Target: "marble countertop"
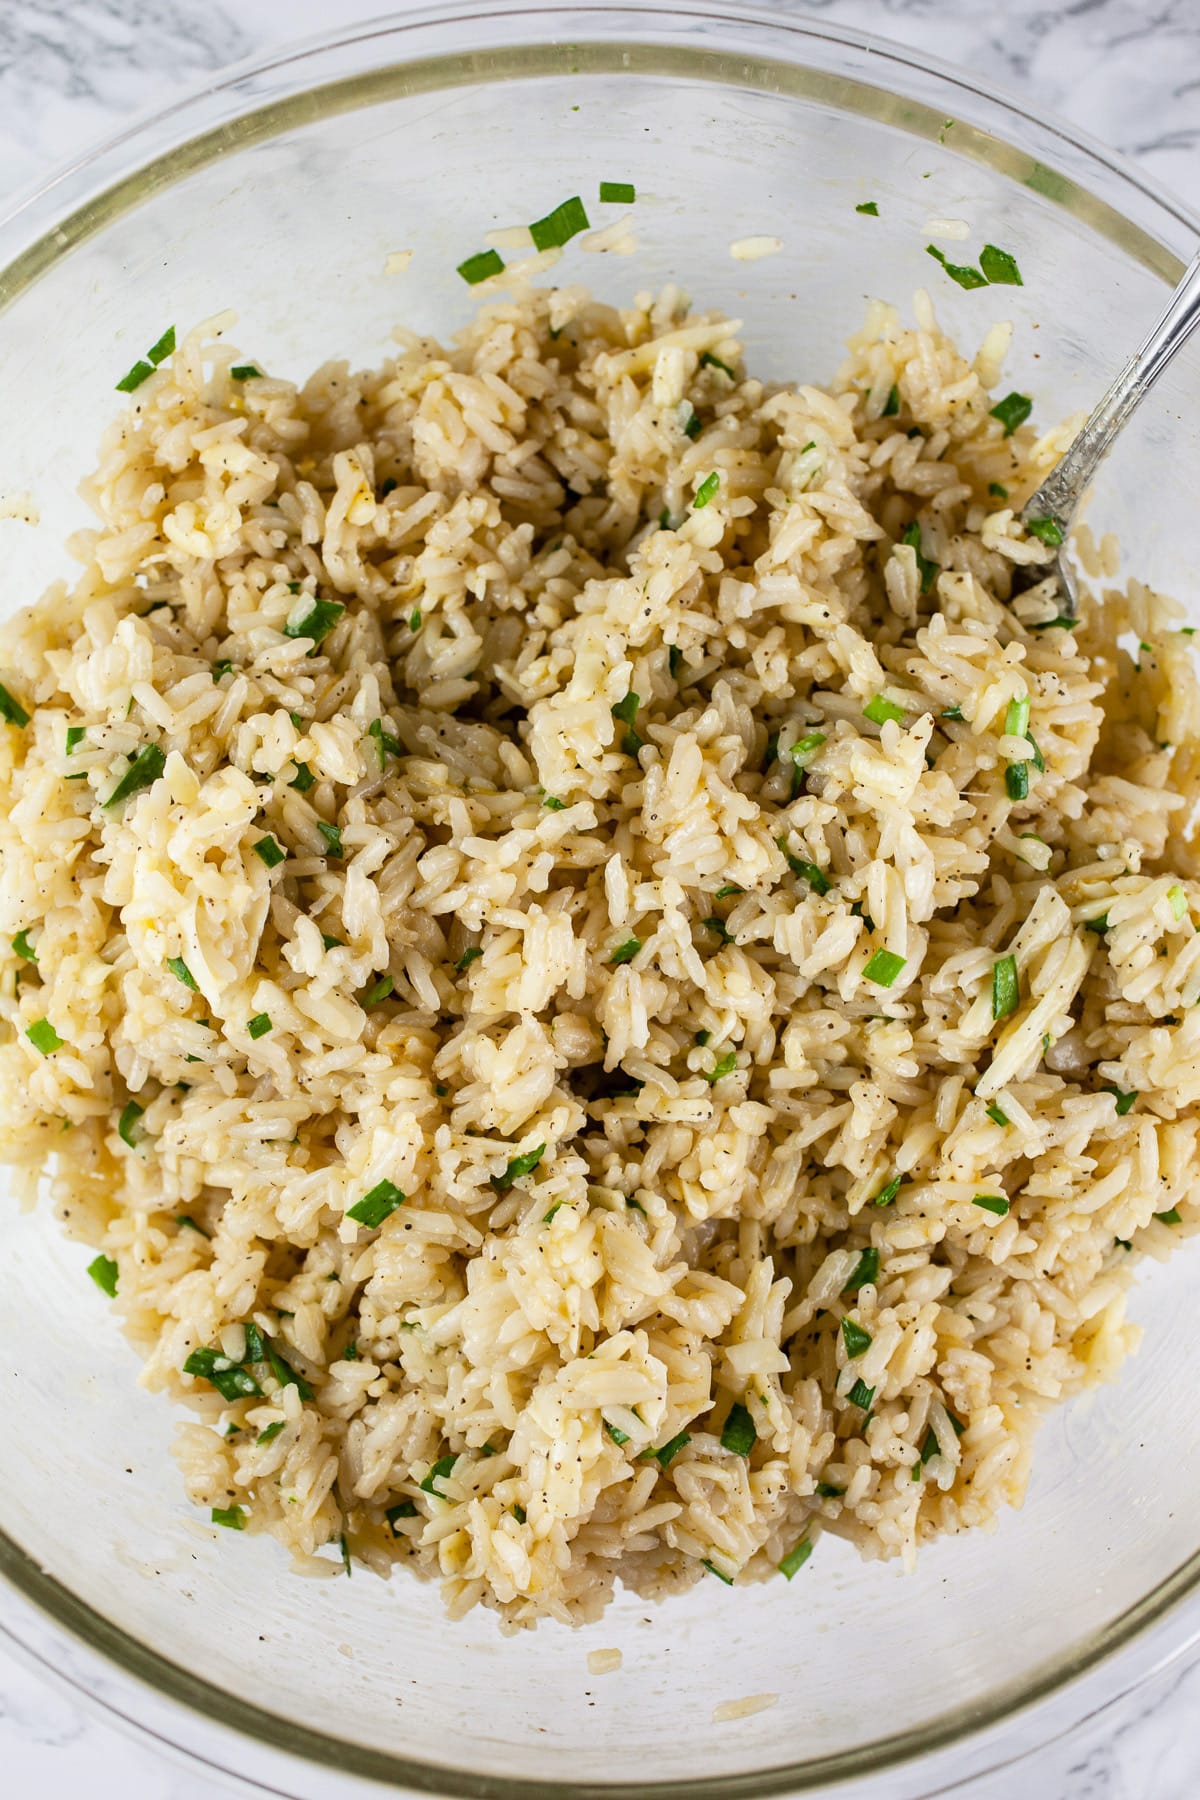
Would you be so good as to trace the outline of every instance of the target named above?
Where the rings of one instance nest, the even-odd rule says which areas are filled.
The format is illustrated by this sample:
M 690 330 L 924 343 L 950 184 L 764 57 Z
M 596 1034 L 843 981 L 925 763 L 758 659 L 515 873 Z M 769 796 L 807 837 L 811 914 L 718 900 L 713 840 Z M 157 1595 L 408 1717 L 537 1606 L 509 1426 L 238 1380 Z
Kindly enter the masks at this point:
M 1027 94 L 1128 155 L 1200 210 L 1200 4 L 1195 0 L 808 0 L 798 10 L 899 40 Z M 386 8 L 364 0 L 290 0 L 286 8 L 274 0 L 0 0 L 0 203 L 132 113 L 167 101 L 174 89 L 285 41 L 371 16 Z M 1048 1749 L 957 1791 L 968 1800 L 1006 1800 L 1019 1790 L 1031 1800 L 1186 1800 L 1200 1793 L 1200 1655 L 1109 1708 Z M 7 1794 L 51 1800 L 220 1800 L 235 1791 L 125 1736 L 0 1650 L 0 1759 Z

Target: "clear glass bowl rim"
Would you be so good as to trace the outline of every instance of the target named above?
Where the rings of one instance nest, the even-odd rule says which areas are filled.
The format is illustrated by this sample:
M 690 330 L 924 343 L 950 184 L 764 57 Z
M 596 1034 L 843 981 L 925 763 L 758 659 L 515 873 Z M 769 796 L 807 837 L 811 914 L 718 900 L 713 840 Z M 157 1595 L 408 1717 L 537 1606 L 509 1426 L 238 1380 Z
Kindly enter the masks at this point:
M 730 80 L 729 56 L 737 55 L 739 80 L 768 79 L 773 91 L 826 101 L 934 141 L 951 118 L 954 150 L 1021 182 L 1041 168 L 1054 182 L 1038 190 L 1170 284 L 1178 280 L 1200 234 L 1200 219 L 1125 159 L 1061 119 L 1011 98 L 985 80 L 887 40 L 820 20 L 724 0 L 722 6 L 639 0 L 607 5 L 581 0 L 514 0 L 495 10 L 482 0 L 386 15 L 251 59 L 185 91 L 167 107 L 147 113 L 55 171 L 0 216 L 0 315 L 55 263 L 152 194 L 227 154 L 321 117 L 369 106 L 414 85 L 440 87 L 566 72 L 568 57 L 584 52 L 586 72 L 630 72 Z M 39 1566 L 0 1527 L 0 1581 L 55 1630 L 65 1634 L 129 1680 L 119 1702 L 92 1676 L 51 1666 L 31 1634 L 6 1621 L 0 1632 L 25 1657 L 116 1719 L 171 1749 L 198 1757 L 137 1715 L 136 1694 L 142 1687 L 259 1749 L 398 1790 L 495 1800 L 683 1800 L 738 1800 L 800 1793 L 884 1771 L 952 1748 L 1052 1696 L 1165 1622 L 1171 1627 L 1154 1654 L 1155 1667 L 1182 1654 L 1200 1637 L 1200 1618 L 1184 1619 L 1181 1603 L 1200 1592 L 1200 1551 L 1104 1628 L 1021 1680 L 998 1687 L 988 1700 L 820 1758 L 732 1776 L 636 1784 L 515 1779 L 417 1762 L 358 1746 L 281 1718 L 216 1687 L 113 1626 Z M 258 1781 L 219 1754 L 199 1759 L 241 1781 Z M 1001 1746 L 975 1773 L 1008 1760 Z M 890 109 L 897 95 L 905 101 L 902 121 Z

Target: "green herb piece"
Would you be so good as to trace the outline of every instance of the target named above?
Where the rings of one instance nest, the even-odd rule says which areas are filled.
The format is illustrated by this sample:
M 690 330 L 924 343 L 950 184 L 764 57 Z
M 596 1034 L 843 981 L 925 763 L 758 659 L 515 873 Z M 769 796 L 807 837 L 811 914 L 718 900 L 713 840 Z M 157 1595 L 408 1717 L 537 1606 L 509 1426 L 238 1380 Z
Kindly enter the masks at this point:
M 318 819 L 317 829 L 326 844 L 328 856 L 335 858 L 342 858 L 344 854 L 340 827 Z
M 409 629 L 412 634 L 416 634 L 420 631 L 423 621 L 423 615 L 420 608 L 415 608 L 410 615 L 409 620 Z
M 1026 520 L 1026 528 L 1029 533 L 1048 546 L 1053 547 L 1061 546 L 1064 541 L 1064 534 L 1058 523 L 1050 516 Z
M 950 263 L 943 252 L 930 243 L 926 248 L 927 252 L 942 266 L 947 275 L 963 289 L 970 290 L 987 285 L 987 278 L 977 269 L 971 266 L 957 265 Z
M 499 1192 L 508 1192 L 516 1181 L 531 1173 L 541 1161 L 547 1148 L 546 1144 L 542 1143 L 532 1150 L 521 1154 L 510 1160 L 501 1176 L 494 1178 L 493 1184 Z
M 1003 427 L 1003 434 L 1006 438 L 1028 419 L 1032 411 L 1032 399 L 1015 391 L 1010 393 L 989 410 L 990 415 L 998 419 Z
M 151 786 L 162 774 L 166 759 L 163 750 L 157 745 L 150 744 L 140 748 L 127 769 L 103 804 L 106 809 L 112 808 L 140 790 Z
M 457 266 L 457 272 L 468 285 L 477 285 L 490 277 L 503 271 L 505 265 L 498 252 L 494 248 L 472 255 Z
M 65 753 L 68 757 L 73 754 L 76 748 L 86 735 L 86 728 L 81 726 L 69 726 L 66 731 L 65 742 Z
M 28 929 L 23 929 L 15 935 L 11 941 L 12 948 L 16 955 L 26 961 L 36 964 L 38 960 L 37 954 L 30 945 L 28 939 Z
M 943 719 L 961 722 L 964 717 L 961 705 L 957 704 L 949 708 L 945 709 L 940 713 Z
M 101 1253 L 87 1266 L 87 1273 L 101 1290 L 111 1299 L 116 1296 L 118 1289 L 118 1263 Z
M 438 1459 L 418 1485 L 422 1490 L 439 1498 L 445 1498 L 436 1485 L 437 1482 L 451 1475 L 458 1458 L 457 1453 L 451 1453 Z
M 247 1023 L 247 1031 L 252 1039 L 256 1040 L 272 1030 L 272 1022 L 268 1014 L 261 1013 L 252 1017 Z
M 344 1531 L 340 1536 L 339 1541 L 341 1558 L 345 1573 L 348 1579 L 352 1576 L 351 1560 L 348 1539 Z
M 603 1420 L 603 1427 L 615 1444 L 619 1447 L 629 1442 L 629 1434 L 612 1425 L 608 1420 Z
M 903 1175 L 896 1175 L 874 1196 L 873 1204 L 878 1207 L 885 1207 L 891 1204 L 896 1198 L 903 1183 Z
M 283 627 L 283 635 L 293 640 L 310 639 L 315 649 L 334 628 L 346 610 L 344 603 L 306 598 L 304 603 L 290 614 Z
M 828 1482 L 822 1481 L 816 1484 L 815 1492 L 819 1498 L 838 1498 L 843 1497 L 846 1491 L 843 1487 Z
M 183 1372 L 207 1380 L 228 1402 L 242 1398 L 261 1397 L 263 1391 L 250 1373 L 213 1348 L 200 1348 L 190 1353 L 183 1366 Z
M 873 200 L 857 204 L 855 208 L 856 213 L 875 217 L 879 217 L 879 211 L 877 203 Z
M 616 965 L 629 963 L 634 959 L 642 947 L 642 941 L 635 936 L 629 938 L 615 949 L 609 959 L 610 963 Z
M 1015 957 L 1010 954 L 995 961 L 993 965 L 992 984 L 992 1018 L 997 1021 L 1016 1011 L 1019 1005 L 1020 993 L 1019 979 Z
M 635 727 L 640 701 L 638 694 L 631 689 L 621 700 L 610 708 L 612 716 L 628 727 L 621 740 L 621 748 L 625 754 L 636 757 L 644 741 L 636 731 Z
M 698 1046 L 702 1047 L 707 1046 L 711 1039 L 711 1032 L 708 1030 L 698 1030 L 694 1035 L 694 1043 Z
M 979 258 L 980 269 L 988 282 L 997 285 L 1024 285 L 1015 259 L 1011 254 L 996 246 L 989 243 L 984 245 Z
M 863 971 L 864 978 L 886 988 L 890 988 L 906 964 L 907 959 L 887 950 L 879 950 L 872 955 Z
M 715 897 L 718 900 L 729 897 L 742 894 L 746 891 L 737 884 L 731 883 L 727 883 L 717 890 Z
M 874 920 L 864 910 L 861 901 L 855 901 L 850 908 L 851 915 L 862 919 L 868 931 L 873 932 L 875 928 Z
M 710 1072 L 705 1073 L 704 1077 L 710 1085 L 715 1085 L 718 1081 L 735 1072 L 737 1065 L 737 1059 L 736 1052 L 730 1051 L 721 1057 Z
M 406 1195 L 386 1177 L 377 1184 L 353 1206 L 348 1209 L 346 1216 L 369 1229 L 375 1229 L 406 1201 Z
M 707 506 L 716 494 L 720 485 L 720 477 L 719 472 L 713 470 L 703 481 L 697 491 L 692 502 L 692 510 L 699 510 Z
M 1103 1091 L 1114 1096 L 1116 1104 L 1115 1108 L 1117 1116 L 1124 1116 L 1130 1111 L 1138 1097 L 1138 1090 L 1124 1091 L 1115 1086 L 1107 1086 Z
M 547 795 L 543 797 L 542 804 L 547 810 L 556 811 L 560 811 L 565 809 L 566 804 L 563 800 L 551 795 Z
M 1029 792 L 1029 765 L 1025 762 L 1007 764 L 1005 772 L 1005 786 L 1008 797 L 1016 803 L 1027 797 Z
M 343 941 L 336 937 L 330 934 L 322 933 L 322 941 L 324 949 L 327 951 L 335 947 L 343 947 Z
M 462 972 L 476 960 L 483 956 L 483 949 L 478 946 L 469 946 L 455 962 L 455 971 Z
M 894 702 L 881 692 L 875 695 L 863 708 L 864 717 L 871 722 L 881 726 L 888 721 L 903 722 L 906 716 L 906 710 Z
M 841 1291 L 843 1295 L 855 1295 L 865 1285 L 871 1285 L 876 1283 L 879 1271 L 879 1252 L 874 1246 L 868 1246 L 861 1251 L 859 1259 L 846 1283 Z
M 1093 919 L 1085 922 L 1084 929 L 1100 935 L 1105 934 L 1109 928 L 1109 922 L 1108 913 L 1106 912 Z
M 677 645 L 670 645 L 668 652 L 669 671 L 672 679 L 677 680 L 681 669 L 685 666 L 682 652 Z
M 344 1348 L 342 1354 L 342 1360 L 349 1361 L 355 1361 L 359 1360 L 359 1353 L 357 1345 L 351 1341 Z
M 211 1508 L 211 1521 L 216 1525 L 238 1531 L 244 1530 L 245 1524 L 245 1513 L 242 1507 L 238 1505 L 233 1505 L 227 1508 L 215 1507 Z
M 1030 716 L 1030 699 L 1026 696 L 1009 702 L 1005 717 L 1004 736 L 1026 737 Z
M 748 1458 L 757 1442 L 757 1433 L 752 1416 L 743 1404 L 736 1402 L 730 1411 L 721 1434 L 721 1445 L 723 1449 Z
M 144 1110 L 137 1102 L 129 1100 L 120 1114 L 118 1125 L 118 1135 L 130 1148 L 135 1148 L 145 1135 L 136 1128 Z
M 49 1055 L 62 1046 L 64 1042 L 47 1019 L 43 1018 L 31 1024 L 26 1030 L 26 1037 L 42 1055 Z
M 810 1537 L 806 1536 L 800 1539 L 790 1552 L 788 1552 L 778 1565 L 779 1570 L 789 1582 L 808 1560 L 812 1553 L 813 1545 Z
M 826 734 L 811 731 L 789 747 L 787 754 L 798 770 L 805 770 L 813 760 L 822 745 L 827 741 Z
M 1009 496 L 1009 492 L 1008 488 L 997 482 L 993 481 L 988 483 L 988 493 L 990 497 L 1008 500 Z
M 514 1504 L 511 1510 L 514 1518 L 519 1525 L 525 1525 L 527 1517 L 526 1509 L 519 1504 Z
M 360 1003 L 365 1010 L 369 1010 L 390 996 L 394 990 L 394 984 L 391 976 L 385 974 L 364 991 Z
M 898 387 L 894 384 L 890 389 L 889 394 L 881 415 L 883 417 L 892 417 L 898 415 L 900 408 L 900 397 Z
M 914 519 L 901 535 L 900 543 L 914 549 L 920 583 L 921 595 L 927 594 L 930 590 L 939 568 L 938 564 L 924 555 L 922 548 L 922 538 L 920 524 Z
M 210 1239 L 210 1234 L 189 1215 L 176 1215 L 176 1223 L 180 1226 L 190 1229 L 206 1239 Z
M 1168 1225 L 1179 1225 L 1182 1221 L 1177 1208 L 1173 1207 L 1167 1211 L 1154 1213 L 1153 1217 Z
M 130 393 L 136 390 L 153 372 L 153 365 L 147 360 L 139 359 L 115 385 L 116 391 Z
M 1058 628 L 1070 631 L 1076 629 L 1081 621 L 1074 618 L 1058 615 L 1052 619 L 1031 625 L 1029 629 L 1035 631 L 1043 631 Z
M 316 778 L 307 764 L 300 763 L 296 764 L 297 772 L 293 781 L 289 783 L 289 787 L 301 793 L 307 793 L 315 784 Z
M 691 402 L 685 401 L 681 403 L 679 418 L 681 428 L 688 439 L 694 441 L 702 429 L 702 423 Z
M 806 880 L 816 893 L 820 896 L 827 894 L 831 885 L 824 873 L 816 864 L 795 856 L 788 848 L 786 838 L 781 835 L 776 841 L 792 873 Z
M 253 850 L 268 869 L 274 869 L 286 860 L 286 851 L 282 848 L 274 837 L 268 834 L 253 844 Z
M 702 1559 L 702 1566 L 716 1577 L 724 1584 L 733 1587 L 735 1578 L 726 1574 L 711 1561 L 707 1559 Z
M 245 1365 L 266 1363 L 267 1355 L 264 1337 L 258 1326 L 251 1321 L 244 1325 L 245 1350 L 242 1360 Z
M 267 1425 L 256 1437 L 256 1445 L 263 1445 L 271 1441 L 284 1430 L 286 1420 L 276 1420 Z
M 599 198 L 602 203 L 625 204 L 633 204 L 636 199 L 634 184 L 626 182 L 601 181 L 599 185 Z
M 988 1104 L 985 1109 L 986 1116 L 995 1123 L 1006 1128 L 1010 1123 L 1009 1118 L 995 1102 Z
M 841 1330 L 848 1357 L 854 1360 L 864 1354 L 870 1347 L 873 1340 L 871 1335 L 856 1322 L 848 1318 L 841 1320 Z
M 185 987 L 193 991 L 199 991 L 196 982 L 184 960 L 180 957 L 169 957 L 167 961 L 167 967 Z
M 211 670 L 213 682 L 218 684 L 224 676 L 232 671 L 233 665 L 231 660 L 226 659 L 213 663 Z
M 866 1385 L 860 1378 L 854 1384 L 847 1396 L 849 1403 L 859 1408 L 865 1412 L 869 1411 L 874 1397 L 875 1389 Z
M 680 1432 L 659 1449 L 648 1449 L 640 1454 L 639 1460 L 657 1460 L 663 1470 L 667 1469 L 674 1458 L 691 1440 L 690 1434 L 685 1430 Z
M 230 377 L 238 382 L 253 378 L 260 378 L 262 373 L 254 364 L 239 364 L 230 367 L 229 371 Z
M 708 350 L 701 354 L 699 361 L 701 367 L 707 366 L 716 368 L 728 376 L 731 381 L 736 381 L 736 374 L 733 368 Z
M 973 1198 L 972 1204 L 999 1217 L 1003 1217 L 1007 1215 L 1010 1209 L 1010 1204 L 1006 1197 L 996 1195 L 980 1194 Z
M 1045 761 L 1036 742 L 1027 730 L 1025 736 L 1030 745 L 1034 767 L 1040 772 L 1045 772 Z
M 410 1499 L 406 1499 L 386 1510 L 385 1516 L 389 1524 L 394 1528 L 398 1519 L 409 1518 L 418 1516 L 418 1509 L 415 1503 Z
M 313 1399 L 313 1390 L 307 1379 L 294 1369 L 276 1349 L 268 1338 L 264 1343 L 267 1361 L 275 1378 L 281 1386 L 295 1386 L 301 1400 L 306 1401 Z
M 1167 890 L 1167 899 L 1170 905 L 1173 915 L 1176 920 L 1182 919 L 1188 910 L 1188 903 L 1186 894 L 1181 884 L 1175 883 Z
M 702 919 L 702 925 L 720 939 L 723 944 L 733 941 L 731 936 L 723 920 L 714 915 Z
M 529 228 L 534 245 L 539 252 L 564 245 L 579 232 L 589 229 L 589 221 L 582 201 L 577 195 L 563 202 L 543 218 L 532 223 Z

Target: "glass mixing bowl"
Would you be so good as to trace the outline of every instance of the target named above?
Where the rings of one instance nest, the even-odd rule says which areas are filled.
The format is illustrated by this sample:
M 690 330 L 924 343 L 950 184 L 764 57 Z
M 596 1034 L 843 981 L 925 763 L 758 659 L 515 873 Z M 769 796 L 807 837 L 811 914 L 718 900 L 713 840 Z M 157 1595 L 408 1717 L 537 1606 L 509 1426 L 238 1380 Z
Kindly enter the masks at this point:
M 874 294 L 904 305 L 927 284 L 946 323 L 970 345 L 999 317 L 1016 321 L 1010 385 L 1035 394 L 1043 422 L 1088 405 L 1159 306 L 1196 239 L 1185 210 L 1065 128 L 904 51 L 792 16 L 654 4 L 567 9 L 536 4 L 409 13 L 244 69 L 126 132 L 62 173 L 0 225 L 0 493 L 36 495 L 42 523 L 0 522 L 4 605 L 17 608 L 66 567 L 63 538 L 85 515 L 74 490 L 114 404 L 113 383 L 172 320 L 181 328 L 232 305 L 241 349 L 298 376 L 332 353 L 377 360 L 396 321 L 445 336 L 473 305 L 454 267 L 494 228 L 533 218 L 604 179 L 637 183 L 635 256 L 566 254 L 553 279 L 589 281 L 608 299 L 672 279 L 744 321 L 749 367 L 770 377 L 822 378 Z M 656 1610 L 624 1594 L 595 1628 L 501 1637 L 491 1614 L 447 1624 L 436 1590 L 405 1578 L 301 1581 L 269 1538 L 231 1539 L 188 1506 L 168 1451 L 174 1416 L 136 1386 L 136 1363 L 72 1246 L 44 1213 L 2 1212 L 0 1505 L 3 1624 L 35 1658 L 161 1740 L 276 1790 L 307 1797 L 394 1790 L 480 1796 L 781 1794 L 840 1778 L 891 1795 L 930 1791 L 1046 1739 L 1178 1653 L 1200 1632 L 1200 1433 L 1188 1425 L 1188 1392 L 1200 1369 L 1194 1322 L 1195 1253 L 1145 1273 L 1131 1301 L 1147 1339 L 1118 1382 L 1063 1410 L 1044 1430 L 1027 1505 L 989 1534 L 931 1546 L 916 1573 L 867 1565 L 828 1534 L 800 1578 L 731 1590 L 710 1581 Z M 1180 496 L 1200 493 L 1199 335 L 1119 441 L 1094 500 L 1094 522 L 1121 533 L 1131 568 L 1200 605 L 1200 527 Z M 1016 253 L 1026 285 L 961 292 L 926 255 L 930 217 L 967 220 L 972 256 L 987 239 Z M 777 233 L 783 249 L 756 263 L 732 259 L 731 240 Z M 719 1702 L 768 1694 L 779 1703 L 735 1721 L 713 1721 Z M 621 1672 L 590 1677 L 588 1651 L 621 1647 Z M 405 273 L 385 273 L 388 254 L 415 251 Z

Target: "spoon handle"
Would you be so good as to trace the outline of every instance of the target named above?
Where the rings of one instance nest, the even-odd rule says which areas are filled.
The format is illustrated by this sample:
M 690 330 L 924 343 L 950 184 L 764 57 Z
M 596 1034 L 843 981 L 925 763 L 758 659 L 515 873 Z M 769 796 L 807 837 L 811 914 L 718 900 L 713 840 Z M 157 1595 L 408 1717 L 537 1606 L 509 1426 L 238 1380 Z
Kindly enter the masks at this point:
M 1107 390 L 1058 464 L 1025 506 L 1025 519 L 1051 517 L 1065 530 L 1111 444 L 1156 379 L 1200 322 L 1200 254 L 1196 256 L 1156 324 Z

